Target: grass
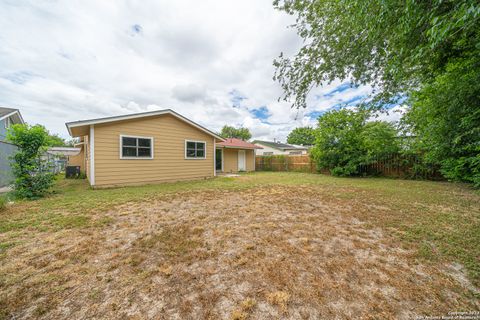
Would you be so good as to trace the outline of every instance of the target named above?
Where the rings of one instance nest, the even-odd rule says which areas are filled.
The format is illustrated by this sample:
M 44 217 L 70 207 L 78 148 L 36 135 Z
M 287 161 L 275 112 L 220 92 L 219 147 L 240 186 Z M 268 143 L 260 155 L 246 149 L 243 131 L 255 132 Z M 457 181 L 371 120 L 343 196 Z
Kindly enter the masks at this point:
M 352 317 L 354 313 L 367 317 L 363 310 L 376 310 L 372 317 L 397 318 L 458 309 L 478 308 L 480 277 L 480 193 L 465 185 L 442 182 L 410 181 L 375 178 L 337 178 L 314 174 L 265 172 L 244 175 L 240 177 L 110 189 L 93 190 L 82 180 L 59 180 L 52 196 L 35 201 L 19 201 L 0 212 L 0 309 L 5 317 L 45 317 L 49 318 L 96 317 L 107 318 L 122 314 L 163 314 L 169 307 L 170 316 L 207 318 L 212 317 L 239 319 L 271 317 L 335 316 Z
M 4 211 L 6 208 L 7 204 L 7 200 L 6 196 L 0 194 L 0 212 Z

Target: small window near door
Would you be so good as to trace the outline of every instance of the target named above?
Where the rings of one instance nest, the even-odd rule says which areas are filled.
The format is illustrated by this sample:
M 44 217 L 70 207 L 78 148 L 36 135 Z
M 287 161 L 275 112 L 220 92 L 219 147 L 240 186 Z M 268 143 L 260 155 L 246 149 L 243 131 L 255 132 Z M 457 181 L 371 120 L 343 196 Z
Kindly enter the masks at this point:
M 205 159 L 206 157 L 206 142 L 202 141 L 192 141 L 186 140 L 185 143 L 185 158 L 188 159 Z
M 149 137 L 120 136 L 121 159 L 153 159 L 153 138 Z

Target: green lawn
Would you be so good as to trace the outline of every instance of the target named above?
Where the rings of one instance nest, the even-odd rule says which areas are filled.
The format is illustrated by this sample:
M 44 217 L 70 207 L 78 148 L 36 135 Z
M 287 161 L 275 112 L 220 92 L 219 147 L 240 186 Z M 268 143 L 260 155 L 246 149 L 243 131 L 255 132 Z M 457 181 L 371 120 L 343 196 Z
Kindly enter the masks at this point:
M 266 190 L 282 201 L 280 193 L 289 190 L 306 194 L 302 201 L 316 201 L 316 193 L 323 203 L 339 207 L 338 214 L 353 219 L 357 219 L 369 229 L 379 230 L 399 243 L 401 247 L 415 253 L 413 259 L 419 263 L 441 268 L 452 263 L 466 269 L 468 279 L 475 286 L 480 286 L 480 194 L 466 185 L 441 182 L 411 181 L 375 178 L 337 178 L 323 175 L 292 173 L 257 172 L 236 178 L 221 177 L 209 180 L 109 189 L 92 190 L 83 180 L 58 180 L 53 195 L 37 201 L 18 201 L 0 213 L 0 262 L 10 260 L 23 253 L 28 254 L 37 239 L 43 241 L 65 234 L 87 234 L 92 237 L 114 226 L 121 227 L 120 221 L 133 207 L 132 216 L 142 210 L 144 204 L 153 212 L 171 212 L 166 209 L 158 209 L 150 204 L 175 201 L 177 197 L 207 194 L 211 198 L 217 193 L 222 194 L 232 194 L 236 191 L 250 197 L 250 190 L 254 190 L 261 197 L 268 199 L 269 195 L 260 193 Z M 199 238 L 210 226 L 189 227 L 180 228 L 182 239 L 173 237 L 176 233 L 160 233 L 150 238 L 139 240 L 140 256 L 153 249 L 169 252 L 192 252 L 202 247 Z M 5 298 L 6 292 L 21 285 L 20 280 L 0 267 L 0 293 L 4 300 L 0 305 L 8 310 L 3 316 L 20 315 L 29 305 L 24 301 L 13 302 Z M 463 293 L 467 299 L 475 298 L 475 289 Z M 254 211 L 238 205 L 237 210 Z M 84 253 L 85 262 L 89 260 L 88 255 L 94 253 Z M 135 261 L 138 257 L 134 255 L 127 261 Z M 200 220 L 208 212 L 200 212 Z M 39 317 L 46 312 L 39 308 Z M 194 215 L 199 210 L 189 208 Z M 194 239 L 188 238 L 189 234 L 195 235 Z M 178 264 L 186 259 L 177 259 Z M 234 310 L 240 315 L 244 311 Z M 146 261 L 144 256 L 139 262 Z

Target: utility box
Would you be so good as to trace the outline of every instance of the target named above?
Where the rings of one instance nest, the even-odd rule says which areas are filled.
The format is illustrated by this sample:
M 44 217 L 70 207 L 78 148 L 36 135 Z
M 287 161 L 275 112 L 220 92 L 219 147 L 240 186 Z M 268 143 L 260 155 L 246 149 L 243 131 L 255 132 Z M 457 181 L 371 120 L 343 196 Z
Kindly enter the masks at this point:
M 79 177 L 81 172 L 80 171 L 80 166 L 66 166 L 65 172 L 66 174 L 66 178 L 75 178 Z

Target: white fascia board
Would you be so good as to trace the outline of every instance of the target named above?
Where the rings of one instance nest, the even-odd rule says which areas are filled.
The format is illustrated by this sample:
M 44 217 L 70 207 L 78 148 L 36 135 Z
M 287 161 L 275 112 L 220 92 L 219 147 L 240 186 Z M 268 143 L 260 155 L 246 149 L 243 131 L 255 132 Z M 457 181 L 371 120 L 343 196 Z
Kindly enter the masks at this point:
M 66 125 L 70 135 L 71 135 L 71 128 L 82 126 L 98 124 L 118 121 L 134 119 L 165 114 L 169 114 L 187 123 L 208 134 L 213 136 L 222 141 L 226 141 L 222 137 L 199 125 L 185 117 L 169 109 L 163 110 L 127 115 L 104 118 L 72 122 L 66 123 Z
M 14 111 L 1 117 L 0 116 L 0 120 L 2 120 L 12 116 L 16 114 L 17 114 L 22 124 L 24 124 L 25 123 L 22 116 L 21 117 L 21 113 L 17 110 Z

